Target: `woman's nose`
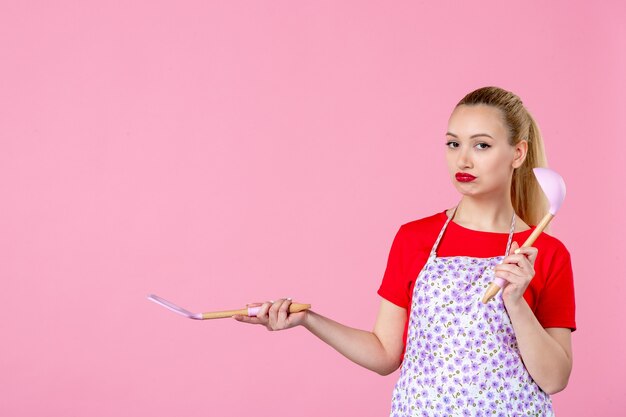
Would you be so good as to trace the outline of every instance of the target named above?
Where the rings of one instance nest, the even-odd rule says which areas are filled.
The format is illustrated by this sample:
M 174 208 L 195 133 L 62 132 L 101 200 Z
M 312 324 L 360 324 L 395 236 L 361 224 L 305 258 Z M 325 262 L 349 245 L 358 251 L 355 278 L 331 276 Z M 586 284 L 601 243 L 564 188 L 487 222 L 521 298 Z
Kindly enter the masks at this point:
M 460 169 L 471 167 L 472 162 L 471 161 L 471 155 L 469 154 L 469 150 L 464 149 L 460 149 L 458 153 L 457 164 L 458 168 L 462 168 Z

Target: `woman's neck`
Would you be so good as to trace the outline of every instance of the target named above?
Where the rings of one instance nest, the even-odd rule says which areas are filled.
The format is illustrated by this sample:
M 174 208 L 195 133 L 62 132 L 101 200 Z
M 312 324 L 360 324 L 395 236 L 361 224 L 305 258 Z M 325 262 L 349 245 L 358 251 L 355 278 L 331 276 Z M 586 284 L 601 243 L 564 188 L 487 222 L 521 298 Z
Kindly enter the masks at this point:
M 510 198 L 503 198 L 498 200 L 490 199 L 483 199 L 481 200 L 466 196 L 463 196 L 456 210 L 453 220 L 455 223 L 472 230 L 501 233 L 508 233 L 510 229 L 511 221 L 514 211 Z M 516 232 L 527 230 L 531 228 L 520 218 L 516 216 Z M 453 209 L 449 209 L 447 214 L 450 215 Z

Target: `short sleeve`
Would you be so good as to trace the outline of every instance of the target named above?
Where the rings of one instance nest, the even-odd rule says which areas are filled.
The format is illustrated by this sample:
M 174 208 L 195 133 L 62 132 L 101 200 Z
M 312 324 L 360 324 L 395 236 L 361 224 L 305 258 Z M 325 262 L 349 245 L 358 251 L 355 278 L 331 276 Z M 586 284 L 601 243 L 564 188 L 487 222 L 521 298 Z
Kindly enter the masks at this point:
M 575 297 L 573 275 L 570 252 L 561 244 L 555 253 L 551 263 L 544 287 L 539 295 L 535 316 L 544 328 L 551 327 L 557 327 L 570 328 L 572 332 L 576 330 L 575 313 Z
M 380 296 L 401 307 L 407 308 L 409 304 L 409 295 L 407 289 L 407 283 L 405 250 L 404 225 L 398 229 L 391 246 L 384 275 L 379 289 L 377 292 Z

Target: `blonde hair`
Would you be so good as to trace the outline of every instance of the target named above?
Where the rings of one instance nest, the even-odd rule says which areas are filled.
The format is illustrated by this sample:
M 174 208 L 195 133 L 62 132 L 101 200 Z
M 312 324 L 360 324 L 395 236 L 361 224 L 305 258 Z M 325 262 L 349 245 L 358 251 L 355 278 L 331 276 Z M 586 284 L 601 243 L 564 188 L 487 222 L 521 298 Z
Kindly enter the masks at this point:
M 492 106 L 500 109 L 509 132 L 509 145 L 514 146 L 524 139 L 529 144 L 526 157 L 522 165 L 514 170 L 512 178 L 511 193 L 511 201 L 516 214 L 526 223 L 530 225 L 537 225 L 548 210 L 549 204 L 533 173 L 532 169 L 536 167 L 547 167 L 547 160 L 539 127 L 518 96 L 511 92 L 498 87 L 488 86 L 473 91 L 466 95 L 455 107 L 462 105 L 475 105 L 482 104 Z

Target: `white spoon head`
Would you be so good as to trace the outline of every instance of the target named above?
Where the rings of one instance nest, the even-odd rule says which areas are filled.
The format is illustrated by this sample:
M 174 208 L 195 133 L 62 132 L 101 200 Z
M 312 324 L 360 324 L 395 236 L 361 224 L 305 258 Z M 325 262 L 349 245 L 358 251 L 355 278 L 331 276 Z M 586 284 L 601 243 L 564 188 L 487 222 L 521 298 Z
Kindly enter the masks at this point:
M 533 169 L 536 178 L 541 188 L 549 201 L 550 208 L 549 210 L 552 215 L 556 215 L 562 204 L 566 194 L 566 188 L 564 180 L 558 173 L 551 169 L 538 167 Z
M 152 301 L 170 310 L 186 317 L 193 319 L 202 319 L 202 313 L 193 313 L 166 300 L 153 294 L 152 294 L 147 297 L 151 301 Z

